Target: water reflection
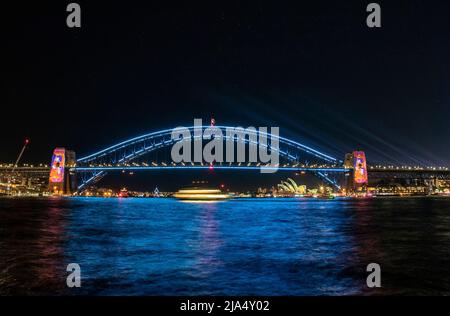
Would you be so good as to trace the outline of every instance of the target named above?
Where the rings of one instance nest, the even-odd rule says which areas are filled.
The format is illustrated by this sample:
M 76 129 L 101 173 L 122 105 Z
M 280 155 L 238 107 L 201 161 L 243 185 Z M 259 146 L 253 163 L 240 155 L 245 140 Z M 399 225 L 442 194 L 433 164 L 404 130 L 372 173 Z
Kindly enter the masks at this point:
M 414 295 L 418 294 L 437 295 L 448 295 L 450 291 L 450 239 L 441 233 L 447 232 L 450 221 L 450 201 L 445 199 L 421 198 L 413 198 L 407 199 L 391 198 L 372 201 L 360 201 L 353 203 L 348 206 L 354 218 L 354 224 L 349 231 L 356 245 L 355 252 L 356 256 L 350 269 L 354 277 L 365 278 L 368 274 L 365 270 L 367 264 L 374 262 L 380 264 L 382 273 L 382 289 L 372 289 L 362 286 L 362 294 L 369 294 Z
M 0 266 L 0 294 L 46 294 L 63 293 L 66 287 L 65 283 L 60 280 L 65 280 L 64 251 L 65 225 L 64 212 L 70 203 L 63 199 L 39 200 L 24 200 L 20 202 L 20 208 L 16 208 L 17 200 L 13 199 L 2 199 L 1 203 L 0 250 L 1 255 Z
M 236 200 L 219 203 L 184 203 L 169 199 L 77 199 L 0 199 L 0 294 L 26 294 L 179 295 L 285 295 L 412 294 L 450 294 L 450 199 L 381 199 L 359 200 L 296 200 L 292 199 Z M 374 290 L 366 287 L 366 265 L 372 262 L 380 263 L 382 270 L 382 288 Z M 82 289 L 68 289 L 66 285 L 66 265 L 71 262 L 79 263 L 82 270 Z
M 199 238 L 198 246 L 196 250 L 196 259 L 197 263 L 194 268 L 200 273 L 200 276 L 205 277 L 215 272 L 217 267 L 222 263 L 218 253 L 223 242 L 220 238 L 219 231 L 219 223 L 215 218 L 215 214 L 218 210 L 217 203 L 211 203 L 207 204 L 204 204 L 202 208 L 202 213 L 200 213 Z

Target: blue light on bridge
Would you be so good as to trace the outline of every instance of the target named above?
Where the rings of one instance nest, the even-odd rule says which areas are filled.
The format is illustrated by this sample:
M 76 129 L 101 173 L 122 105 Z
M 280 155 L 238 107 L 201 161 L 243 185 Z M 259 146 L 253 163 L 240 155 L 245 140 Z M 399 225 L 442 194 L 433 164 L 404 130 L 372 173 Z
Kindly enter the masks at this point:
M 170 135 L 173 129 L 164 130 L 142 135 L 119 143 L 102 150 L 90 155 L 78 159 L 78 162 L 85 162 L 89 160 L 94 159 L 98 157 L 111 151 L 114 151 L 125 147 L 148 138 L 166 135 Z M 299 148 L 327 161 L 335 163 L 339 162 L 339 160 L 335 158 L 325 154 L 310 147 L 292 140 L 280 136 L 276 137 L 281 141 L 291 145 L 299 147 Z M 255 132 L 263 135 L 270 136 L 271 134 L 259 131 Z M 220 126 L 215 127 L 222 129 L 232 128 L 234 127 Z M 200 127 L 192 126 L 191 127 L 187 127 L 187 129 L 192 130 Z M 209 128 L 209 126 L 202 126 L 201 129 Z
M 167 129 L 150 133 L 135 137 L 104 149 L 95 153 L 81 158 L 77 160 L 77 167 L 70 169 L 82 174 L 92 173 L 93 175 L 88 179 L 84 179 L 79 188 L 83 188 L 90 183 L 97 181 L 103 177 L 108 171 L 121 170 L 142 170 L 194 170 L 209 169 L 210 165 L 201 166 L 117 166 L 117 164 L 127 163 L 143 155 L 174 143 L 178 140 L 171 139 L 173 129 Z M 306 153 L 330 164 L 330 167 L 305 167 L 308 163 L 303 164 L 303 167 L 261 166 L 235 166 L 214 166 L 214 170 L 258 170 L 275 171 L 279 170 L 286 171 L 309 171 L 320 177 L 331 184 L 337 185 L 325 175 L 329 172 L 332 173 L 346 173 L 348 170 L 338 166 L 342 161 L 321 152 L 298 142 L 279 136 L 275 136 L 285 148 L 271 148 L 271 150 L 277 150 L 282 157 L 292 162 L 297 162 L 299 155 Z M 260 131 L 245 130 L 246 135 L 262 135 L 272 138 L 271 133 Z M 191 132 L 199 128 L 205 129 L 211 126 L 190 126 L 192 127 L 184 127 Z M 215 126 L 221 130 L 234 129 L 233 127 L 221 126 Z M 238 140 L 248 143 L 255 143 L 249 139 L 244 138 Z M 261 145 L 259 141 L 254 144 L 267 147 L 266 143 Z M 103 161 L 110 159 L 106 164 Z M 195 134 L 190 136 L 196 138 Z M 228 137 L 224 135 L 224 140 Z
M 138 166 L 110 167 L 80 167 L 72 168 L 71 170 L 79 172 L 111 171 L 124 170 L 132 171 L 157 170 L 166 170 L 189 169 L 197 170 L 206 169 L 210 168 L 209 164 L 204 166 Z M 253 166 L 214 166 L 214 170 L 259 170 L 263 168 L 271 170 L 290 171 L 301 171 L 324 172 L 331 172 L 344 173 L 349 172 L 349 169 L 343 168 L 318 168 L 296 167 L 275 167 Z

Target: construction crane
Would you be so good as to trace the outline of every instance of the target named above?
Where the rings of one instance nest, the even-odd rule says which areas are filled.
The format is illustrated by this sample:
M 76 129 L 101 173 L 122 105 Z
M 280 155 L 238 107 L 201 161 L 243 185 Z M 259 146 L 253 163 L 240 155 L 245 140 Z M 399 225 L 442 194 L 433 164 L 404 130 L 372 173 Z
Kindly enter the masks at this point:
M 17 158 L 9 177 L 8 178 L 8 182 L 7 189 L 9 193 L 11 185 L 11 180 L 14 175 L 14 173 L 17 167 L 24 152 L 26 148 L 29 143 L 30 142 L 28 138 L 26 138 L 23 146 Z
M 25 139 L 24 145 L 23 146 L 18 157 L 17 158 L 17 159 L 13 167 L 12 172 L 13 173 L 17 167 L 19 162 L 20 162 L 20 160 L 26 148 L 29 143 L 29 139 Z

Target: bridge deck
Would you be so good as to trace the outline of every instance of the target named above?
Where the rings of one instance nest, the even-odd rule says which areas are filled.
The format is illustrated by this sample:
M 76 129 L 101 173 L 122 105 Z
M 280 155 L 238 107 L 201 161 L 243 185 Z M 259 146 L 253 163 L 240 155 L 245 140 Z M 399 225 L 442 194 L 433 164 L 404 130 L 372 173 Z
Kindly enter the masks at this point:
M 173 166 L 170 165 L 166 166 L 128 166 L 118 167 L 114 166 L 90 167 L 78 167 L 70 169 L 77 172 L 85 172 L 108 171 L 122 170 L 133 171 L 156 170 L 187 170 L 192 169 L 194 170 L 209 169 L 213 168 L 215 170 L 259 170 L 263 169 L 267 170 L 294 171 L 326 172 L 338 172 L 343 173 L 351 171 L 345 168 L 333 167 L 304 167 L 282 166 L 277 167 L 265 166 L 252 166 L 244 165 L 238 166 L 234 166 L 214 165 L 212 168 L 208 165 L 202 165 L 204 166 L 197 165 Z

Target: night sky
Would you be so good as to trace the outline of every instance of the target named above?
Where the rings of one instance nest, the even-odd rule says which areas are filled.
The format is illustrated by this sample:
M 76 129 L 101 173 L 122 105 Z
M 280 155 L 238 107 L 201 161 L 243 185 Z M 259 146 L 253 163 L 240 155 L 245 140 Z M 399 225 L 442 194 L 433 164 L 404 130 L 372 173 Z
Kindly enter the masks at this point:
M 69 29 L 66 25 L 66 5 L 71 1 L 21 3 L 12 8 L 2 4 L 1 29 L 1 64 L 0 99 L 2 132 L 0 162 L 14 162 L 25 137 L 32 138 L 22 162 L 49 163 L 51 151 L 56 145 L 71 148 L 81 156 L 140 134 L 181 125 L 191 126 L 195 117 L 207 120 L 213 115 L 219 125 L 244 126 L 279 126 L 281 134 L 340 158 L 347 152 L 357 149 L 365 150 L 370 162 L 450 166 L 450 32 L 449 5 L 442 1 L 410 1 L 378 1 L 382 9 L 382 29 L 369 29 L 366 25 L 366 1 L 293 1 L 289 3 L 250 1 L 168 2 L 164 5 L 127 1 L 116 2 L 78 1 L 82 9 L 82 29 Z

